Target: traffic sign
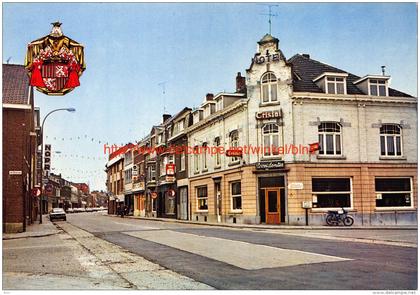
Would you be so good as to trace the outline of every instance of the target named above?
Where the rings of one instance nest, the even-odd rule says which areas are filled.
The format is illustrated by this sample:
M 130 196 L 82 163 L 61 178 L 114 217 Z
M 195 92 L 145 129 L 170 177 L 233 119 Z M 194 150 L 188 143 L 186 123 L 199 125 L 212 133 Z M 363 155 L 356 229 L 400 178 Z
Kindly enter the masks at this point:
M 41 195 L 41 189 L 37 187 L 36 187 L 32 189 L 32 195 L 37 197 Z

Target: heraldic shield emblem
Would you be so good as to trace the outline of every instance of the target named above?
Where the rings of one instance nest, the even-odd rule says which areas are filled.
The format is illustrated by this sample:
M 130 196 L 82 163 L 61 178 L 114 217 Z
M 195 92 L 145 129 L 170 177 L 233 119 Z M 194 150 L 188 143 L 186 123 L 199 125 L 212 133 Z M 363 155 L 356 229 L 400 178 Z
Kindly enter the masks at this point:
M 25 67 L 28 71 L 30 78 L 30 85 L 36 87 L 38 91 L 42 92 L 48 95 L 64 95 L 80 85 L 79 79 L 86 67 L 84 61 L 84 50 L 83 45 L 63 35 L 60 22 L 55 22 L 50 34 L 44 37 L 31 42 L 28 46 L 25 62 Z

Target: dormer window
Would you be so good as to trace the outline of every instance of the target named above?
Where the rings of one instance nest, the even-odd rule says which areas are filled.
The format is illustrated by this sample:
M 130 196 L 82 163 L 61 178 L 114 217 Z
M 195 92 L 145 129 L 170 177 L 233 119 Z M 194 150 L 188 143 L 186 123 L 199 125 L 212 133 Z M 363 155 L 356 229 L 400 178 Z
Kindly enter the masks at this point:
M 369 87 L 370 95 L 373 96 L 387 96 L 387 90 L 386 81 L 384 80 L 373 79 L 369 79 Z
M 313 80 L 317 85 L 319 87 L 326 93 L 329 94 L 347 94 L 346 79 L 348 75 L 347 73 L 324 72 Z
M 390 78 L 390 76 L 378 75 L 368 75 L 361 78 L 354 82 L 353 83 L 361 90 L 367 95 L 372 96 L 388 96 L 388 81 Z
M 271 72 L 267 72 L 262 76 L 261 81 L 261 91 L 262 103 L 277 102 L 277 79 L 275 75 Z
M 327 77 L 326 81 L 327 85 L 326 89 L 328 94 L 345 94 L 345 79 L 342 77 Z
M 223 98 L 220 98 L 220 99 L 216 101 L 216 112 L 219 111 L 221 111 L 223 108 Z

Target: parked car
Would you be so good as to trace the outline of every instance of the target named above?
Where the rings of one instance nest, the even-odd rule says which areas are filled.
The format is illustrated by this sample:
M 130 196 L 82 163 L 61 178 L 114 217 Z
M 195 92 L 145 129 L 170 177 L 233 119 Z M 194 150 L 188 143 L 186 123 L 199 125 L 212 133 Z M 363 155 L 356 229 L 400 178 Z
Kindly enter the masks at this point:
M 58 220 L 62 219 L 62 220 L 66 221 L 66 214 L 63 208 L 53 208 L 51 212 L 49 213 L 49 217 L 50 221 L 57 220 L 58 218 Z
M 73 213 L 74 211 L 74 209 L 72 208 L 68 208 L 67 211 L 67 213 Z
M 93 209 L 91 208 L 86 208 L 86 212 L 93 212 Z

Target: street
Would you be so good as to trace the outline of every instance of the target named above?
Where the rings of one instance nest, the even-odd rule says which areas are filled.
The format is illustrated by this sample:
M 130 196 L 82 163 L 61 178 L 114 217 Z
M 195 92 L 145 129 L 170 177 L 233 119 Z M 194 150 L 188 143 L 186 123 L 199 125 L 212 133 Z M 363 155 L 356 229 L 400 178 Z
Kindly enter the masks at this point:
M 417 289 L 417 229 L 369 230 L 290 230 L 242 229 L 115 217 L 99 213 L 67 214 L 67 222 L 57 220 L 56 225 L 61 230 L 59 234 L 43 237 L 7 240 L 3 240 L 3 285 L 5 289 L 91 289 L 263 289 L 366 289 Z M 351 242 L 350 238 L 364 238 L 367 242 Z

